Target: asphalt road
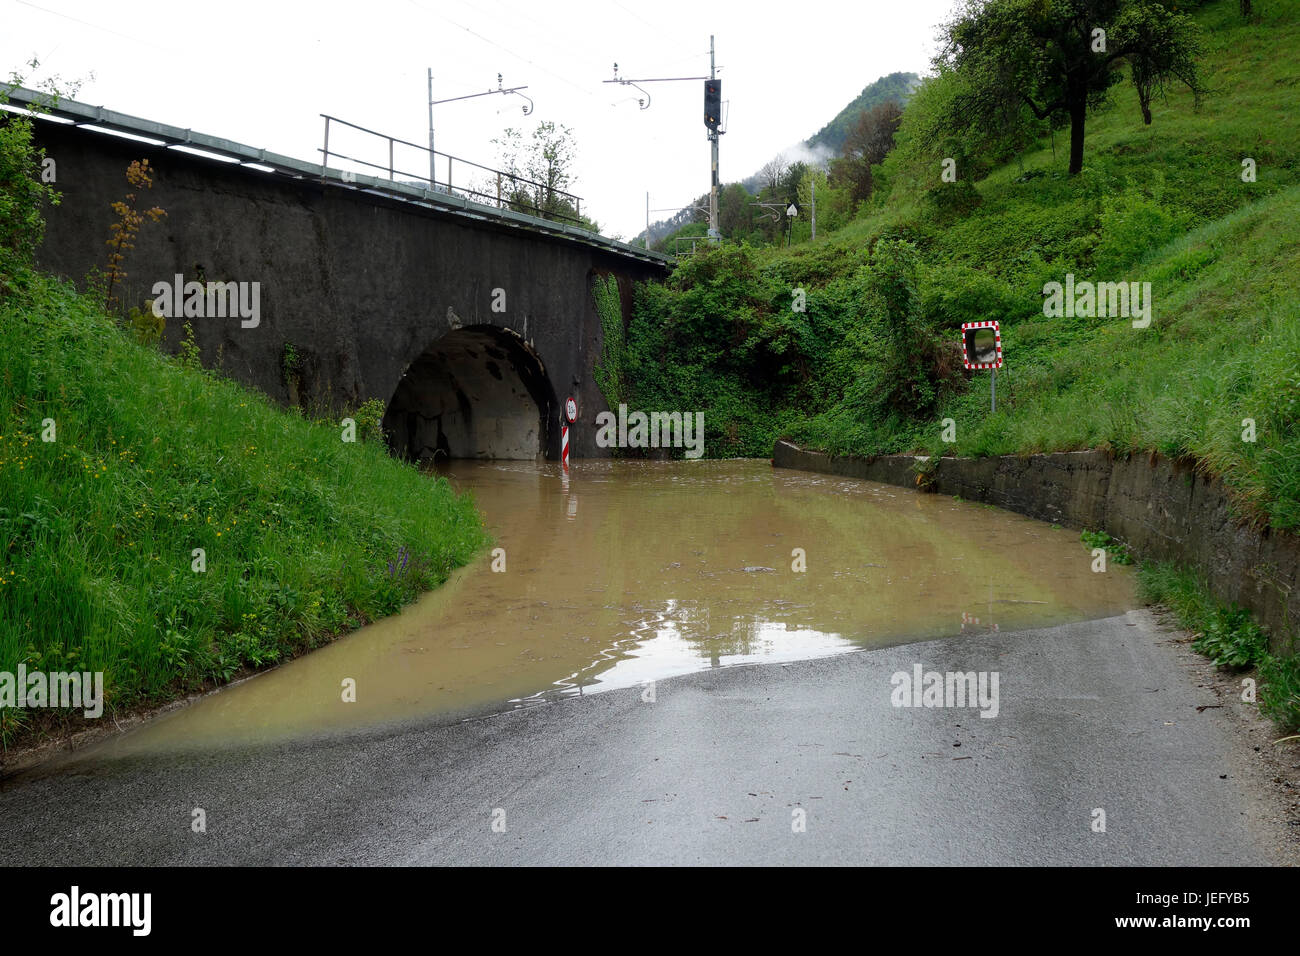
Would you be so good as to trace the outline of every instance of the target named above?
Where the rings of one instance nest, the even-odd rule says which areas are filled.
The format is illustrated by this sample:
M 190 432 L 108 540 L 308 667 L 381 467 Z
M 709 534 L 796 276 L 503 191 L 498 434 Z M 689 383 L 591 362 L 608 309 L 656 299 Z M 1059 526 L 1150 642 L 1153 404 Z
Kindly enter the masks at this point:
M 1244 864 L 1282 862 L 1278 833 L 1266 819 L 1223 710 L 1195 710 L 1212 701 L 1143 611 L 1126 616 L 1042 630 L 969 636 L 799 663 L 729 668 L 661 681 L 649 703 L 640 687 L 553 703 L 485 718 L 251 750 L 84 761 L 8 780 L 0 789 L 0 826 L 10 864 Z M 919 663 L 927 670 L 998 672 L 998 715 L 989 720 L 973 709 L 894 707 L 890 677 Z M 207 833 L 192 832 L 192 810 L 206 812 Z M 1094 832 L 1097 808 L 1105 812 L 1105 832 Z

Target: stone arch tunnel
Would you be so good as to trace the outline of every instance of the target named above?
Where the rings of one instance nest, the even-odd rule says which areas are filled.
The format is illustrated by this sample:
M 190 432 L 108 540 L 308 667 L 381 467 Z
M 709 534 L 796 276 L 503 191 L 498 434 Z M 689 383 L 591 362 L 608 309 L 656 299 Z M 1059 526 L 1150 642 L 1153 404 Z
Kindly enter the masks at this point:
M 573 457 L 608 455 L 595 441 L 594 417 L 607 406 L 594 381 L 593 364 L 603 352 L 603 331 L 591 292 L 593 276 L 615 275 L 623 292 L 626 322 L 632 282 L 666 276 L 666 257 L 570 226 L 473 203 L 463 197 L 360 175 L 345 181 L 337 171 L 154 122 L 63 99 L 36 127 L 36 141 L 56 163 L 61 204 L 46 211 L 47 229 L 36 259 L 44 269 L 80 283 L 93 267 L 103 268 L 112 207 L 129 189 L 124 173 L 131 161 L 148 157 L 154 176 L 146 201 L 167 211 L 161 222 L 146 224 L 137 235 L 118 294 L 124 309 L 144 305 L 158 281 L 258 283 L 260 314 L 255 322 L 223 317 L 168 319 L 162 345 L 176 352 L 190 321 L 204 365 L 317 415 L 347 416 L 370 398 L 385 402 L 390 444 L 396 454 L 421 462 L 438 457 L 559 459 L 561 405 L 572 394 L 582 411 L 569 443 Z M 21 103 L 30 91 L 19 91 L 10 100 Z M 105 130 L 137 136 L 129 142 Z
M 512 331 L 486 324 L 453 330 L 433 341 L 404 372 L 385 412 L 383 426 L 393 453 L 419 463 L 456 458 L 535 460 L 546 457 L 552 424 L 558 413 L 558 403 L 539 355 Z

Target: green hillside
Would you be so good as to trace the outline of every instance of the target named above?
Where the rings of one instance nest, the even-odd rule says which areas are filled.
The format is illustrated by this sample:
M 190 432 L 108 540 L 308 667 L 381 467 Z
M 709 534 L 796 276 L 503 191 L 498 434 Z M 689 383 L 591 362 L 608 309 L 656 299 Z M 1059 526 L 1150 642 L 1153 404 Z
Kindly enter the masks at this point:
M 805 142 L 810 149 L 823 148 L 833 153 L 839 153 L 849 133 L 861 113 L 869 111 L 879 104 L 892 100 L 900 105 L 905 105 L 912 91 L 920 81 L 918 74 L 907 72 L 896 72 L 880 78 L 870 84 L 853 100 L 820 130 Z
M 1300 120 L 1293 109 L 1300 92 L 1300 4 L 1262 3 L 1258 22 L 1244 22 L 1234 0 L 1219 0 L 1194 11 L 1206 46 L 1200 69 L 1211 92 L 1200 111 L 1180 87 L 1153 103 L 1153 124 L 1144 126 L 1132 85 L 1115 86 L 1107 108 L 1090 116 L 1083 173 L 1066 176 L 1067 137 L 1049 134 L 981 179 L 941 183 L 939 158 L 917 145 L 930 107 L 924 86 L 908 105 L 894 150 L 879 169 L 877 193 L 855 220 L 831 236 L 783 250 L 725 247 L 683 263 L 667 288 L 642 288 L 620 363 L 638 406 L 705 410 L 708 455 L 764 455 L 781 434 L 839 453 L 917 452 L 978 455 L 1097 447 L 1193 456 L 1235 488 L 1244 514 L 1278 528 L 1300 528 L 1300 226 Z M 1047 317 L 1043 287 L 1072 274 L 1081 281 L 1150 283 L 1154 319 L 1140 330 L 1124 317 Z M 962 371 L 958 329 L 963 321 L 1000 320 L 1006 359 L 996 416 L 989 413 L 988 373 Z M 956 442 L 942 442 L 942 421 L 955 420 Z M 1256 182 L 1242 181 L 1244 159 L 1255 161 Z M 806 312 L 791 309 L 798 289 L 806 293 Z

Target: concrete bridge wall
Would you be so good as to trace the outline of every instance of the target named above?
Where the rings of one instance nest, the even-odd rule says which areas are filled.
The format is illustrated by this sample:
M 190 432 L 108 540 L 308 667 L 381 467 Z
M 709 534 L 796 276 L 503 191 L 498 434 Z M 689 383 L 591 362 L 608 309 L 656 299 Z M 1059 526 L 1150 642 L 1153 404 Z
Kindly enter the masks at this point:
M 428 455 L 440 444 L 455 457 L 512 457 L 559 456 L 559 411 L 566 395 L 575 395 L 588 422 L 605 406 L 592 377 L 592 360 L 600 354 L 602 333 L 589 288 L 594 275 L 613 273 L 626 281 L 663 276 L 665 268 L 578 241 L 354 189 L 314 177 L 295 178 L 42 120 L 37 137 L 55 163 L 62 204 L 48 212 L 45 242 L 37 254 L 41 266 L 82 284 L 89 269 L 106 265 L 113 202 L 131 191 L 124 174 L 131 160 L 149 158 L 155 185 L 140 194 L 137 205 L 163 207 L 166 218 L 144 224 L 123 265 L 129 275 L 117 292 L 124 306 L 143 306 L 156 282 L 173 280 L 260 282 L 260 322 L 246 329 L 238 318 L 191 318 L 205 367 L 215 366 L 281 401 L 340 416 L 372 397 L 391 405 L 387 420 L 397 451 Z M 573 456 L 599 456 L 593 429 L 579 428 L 572 435 Z M 182 338 L 184 318 L 168 318 L 164 342 L 173 352 Z M 284 368 L 287 345 L 301 358 L 296 383 Z

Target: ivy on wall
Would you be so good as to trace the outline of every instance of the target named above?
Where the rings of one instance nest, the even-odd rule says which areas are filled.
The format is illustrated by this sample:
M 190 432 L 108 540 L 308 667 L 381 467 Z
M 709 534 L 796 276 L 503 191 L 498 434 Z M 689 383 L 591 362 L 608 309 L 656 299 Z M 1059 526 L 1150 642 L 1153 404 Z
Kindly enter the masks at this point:
M 592 295 L 603 333 L 603 343 L 600 362 L 594 368 L 595 381 L 608 406 L 614 409 L 627 398 L 625 385 L 626 343 L 622 312 L 622 302 L 616 276 L 595 276 L 592 283 Z

